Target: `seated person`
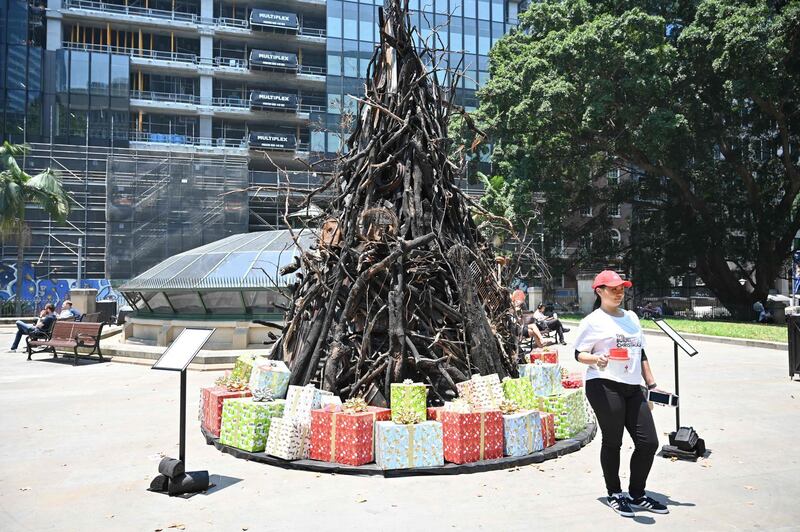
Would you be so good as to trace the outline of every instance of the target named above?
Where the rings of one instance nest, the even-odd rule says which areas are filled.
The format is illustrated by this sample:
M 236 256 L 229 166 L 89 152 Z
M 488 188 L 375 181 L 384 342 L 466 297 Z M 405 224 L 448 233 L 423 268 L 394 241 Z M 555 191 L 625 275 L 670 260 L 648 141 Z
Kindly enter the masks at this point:
M 522 313 L 522 302 L 516 302 L 515 300 L 514 305 L 515 312 L 521 329 L 520 335 L 524 338 L 530 338 L 535 346 L 540 348 L 548 345 L 552 345 L 553 342 L 546 342 L 537 325 L 534 317 L 530 314 L 526 315 Z
M 757 322 L 765 324 L 771 323 L 775 322 L 771 312 L 764 307 L 763 303 L 757 301 L 753 306 L 753 310 L 758 313 Z
M 34 335 L 43 335 L 51 330 L 56 319 L 55 308 L 52 303 L 48 303 L 42 311 L 36 325 L 33 326 L 22 321 L 18 320 L 16 324 L 18 330 L 14 341 L 9 352 L 16 352 L 22 337 Z
M 566 342 L 564 338 L 564 333 L 569 331 L 569 329 L 564 327 L 557 316 L 551 316 L 549 317 L 544 314 L 545 304 L 539 304 L 533 314 L 535 322 L 539 329 L 543 331 L 548 329 L 554 332 L 556 336 L 556 341 L 566 346 Z
M 662 310 L 660 306 L 654 306 L 652 302 L 648 301 L 644 307 L 638 307 L 640 318 L 650 319 L 660 317 L 662 316 Z
M 62 305 L 62 309 L 59 315 L 58 314 L 58 319 L 63 319 L 74 318 L 75 321 L 79 321 L 81 314 L 78 310 L 74 309 L 71 300 L 65 300 Z

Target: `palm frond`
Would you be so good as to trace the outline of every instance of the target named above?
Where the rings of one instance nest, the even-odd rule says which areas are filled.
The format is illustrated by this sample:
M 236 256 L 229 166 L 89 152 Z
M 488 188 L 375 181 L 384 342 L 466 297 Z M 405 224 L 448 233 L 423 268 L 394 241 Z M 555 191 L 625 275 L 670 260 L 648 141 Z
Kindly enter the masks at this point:
M 25 188 L 24 194 L 34 201 L 40 204 L 45 212 L 46 212 L 55 220 L 59 222 L 64 222 L 69 214 L 71 205 L 73 201 L 63 188 L 56 172 L 48 168 L 30 179 L 24 186 Z
M 29 180 L 30 176 L 20 168 L 15 158 L 25 154 L 28 148 L 23 145 L 13 145 L 6 141 L 5 140 L 0 148 L 0 165 L 13 176 L 16 180 L 24 182 Z

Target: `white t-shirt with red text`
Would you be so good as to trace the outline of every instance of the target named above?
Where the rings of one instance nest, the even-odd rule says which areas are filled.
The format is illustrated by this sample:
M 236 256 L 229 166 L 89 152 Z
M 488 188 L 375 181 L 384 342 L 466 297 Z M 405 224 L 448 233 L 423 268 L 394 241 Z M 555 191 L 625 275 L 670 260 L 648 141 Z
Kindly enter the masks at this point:
M 592 365 L 588 367 L 585 376 L 586 380 L 597 378 L 602 378 L 635 385 L 644 385 L 641 369 L 641 356 L 642 350 L 645 346 L 645 340 L 638 316 L 632 311 L 623 310 L 623 315 L 619 317 L 613 316 L 598 308 L 583 319 L 580 323 L 574 343 L 574 349 L 581 352 L 588 352 L 595 355 L 608 354 L 611 348 L 620 347 L 626 348 L 628 352 L 628 360 L 623 362 L 610 360 L 608 365 L 603 371 Z

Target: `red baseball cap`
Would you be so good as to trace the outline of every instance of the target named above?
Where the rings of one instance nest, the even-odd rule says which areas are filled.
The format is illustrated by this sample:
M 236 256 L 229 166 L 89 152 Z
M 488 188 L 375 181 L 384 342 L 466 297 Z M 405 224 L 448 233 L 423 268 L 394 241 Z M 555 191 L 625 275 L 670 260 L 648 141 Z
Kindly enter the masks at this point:
M 605 286 L 614 287 L 622 285 L 626 288 L 632 287 L 632 282 L 621 278 L 617 272 L 610 270 L 604 270 L 597 275 L 593 281 L 592 288 L 595 289 L 600 286 Z

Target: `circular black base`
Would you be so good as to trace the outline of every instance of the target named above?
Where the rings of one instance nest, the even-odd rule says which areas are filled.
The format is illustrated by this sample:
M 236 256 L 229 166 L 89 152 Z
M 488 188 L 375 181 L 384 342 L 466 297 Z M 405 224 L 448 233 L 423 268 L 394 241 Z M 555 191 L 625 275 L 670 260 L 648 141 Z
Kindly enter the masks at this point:
M 263 452 L 250 452 L 219 443 L 219 440 L 205 430 L 201 429 L 207 443 L 214 446 L 219 450 L 238 458 L 280 467 L 287 469 L 302 470 L 317 472 L 368 476 L 374 475 L 388 478 L 397 477 L 427 475 L 452 475 L 504 469 L 538 463 L 577 451 L 591 441 L 597 433 L 596 423 L 589 423 L 585 429 L 572 438 L 558 441 L 553 445 L 541 451 L 520 457 L 506 457 L 463 464 L 446 463 L 444 466 L 386 470 L 381 469 L 374 463 L 358 466 L 354 466 L 306 459 L 302 460 L 289 461 L 267 455 Z

